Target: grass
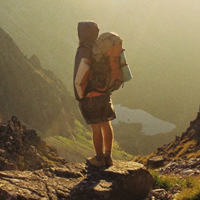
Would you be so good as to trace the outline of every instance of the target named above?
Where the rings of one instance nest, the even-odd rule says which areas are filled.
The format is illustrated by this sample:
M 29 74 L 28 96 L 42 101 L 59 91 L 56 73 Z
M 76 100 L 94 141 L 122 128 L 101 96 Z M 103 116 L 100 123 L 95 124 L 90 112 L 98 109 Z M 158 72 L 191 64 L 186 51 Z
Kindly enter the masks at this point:
M 176 200 L 199 200 L 200 198 L 200 176 L 196 177 L 192 177 L 188 178 L 184 181 L 186 181 L 186 186 L 183 190 L 179 195 L 178 194 Z
M 196 151 L 198 152 L 194 152 L 187 154 L 187 158 L 190 159 L 191 158 L 200 157 L 200 150 Z
M 196 177 L 190 177 L 183 179 L 177 176 L 167 175 L 169 176 L 161 175 L 157 172 L 153 170 L 151 171 L 150 172 L 153 177 L 154 177 L 155 181 L 155 188 L 162 188 L 166 190 L 167 191 L 176 184 L 180 185 L 182 189 L 183 190 L 179 192 L 181 193 L 176 194 L 175 199 L 178 200 L 199 200 L 200 198 L 200 176 Z
M 91 142 L 88 140 L 89 141 L 84 141 L 84 139 L 80 136 L 78 139 L 74 140 L 70 140 L 69 138 L 61 136 L 56 135 L 44 139 L 46 141 L 58 149 L 58 151 L 59 155 L 69 161 L 83 161 L 84 158 L 90 155 L 93 151 Z
M 46 167 L 54 165 L 56 166 L 61 164 L 57 162 L 49 159 L 45 156 L 43 154 L 42 158 L 45 162 L 46 161 L 47 166 Z
M 94 155 L 93 142 L 92 144 L 91 133 L 86 129 L 84 127 L 80 122 L 77 121 L 75 122 L 76 126 L 75 131 L 76 133 L 74 138 L 76 138 L 73 140 L 63 136 L 57 135 L 46 137 L 45 140 L 48 143 L 54 146 L 58 151 L 59 155 L 69 161 L 85 162 L 85 159 L 89 156 L 90 156 Z M 113 155 L 114 159 L 131 160 L 132 156 L 121 150 L 116 142 L 115 141 L 113 151 Z
M 149 155 L 142 155 L 134 156 L 134 157 L 133 161 L 138 162 L 146 166 L 148 161 L 148 159 L 149 159 L 154 156 L 154 153 L 153 153 Z
M 174 160 L 184 157 L 182 156 L 186 156 L 189 160 L 191 158 L 195 158 L 200 156 L 200 150 L 198 150 L 194 151 L 193 148 L 197 146 L 196 141 L 194 140 L 187 141 L 183 140 L 177 145 L 176 146 L 175 142 L 170 143 L 163 151 L 165 152 L 163 156 L 172 159 L 176 159 Z M 147 164 L 148 159 L 154 156 L 157 156 L 157 151 L 149 155 L 134 156 L 134 160 L 141 163 L 145 165 Z M 190 152 L 191 150 L 191 154 Z
M 180 185 L 181 187 L 185 187 L 185 185 L 184 181 L 180 181 L 182 180 L 180 179 L 176 176 L 169 176 L 161 175 L 157 172 L 153 170 L 150 171 L 150 172 L 153 177 L 155 180 L 155 187 L 158 188 L 162 188 L 166 190 L 167 191 L 176 184 Z
M 179 152 L 176 157 L 178 158 L 182 156 L 183 155 L 187 154 L 187 149 L 188 151 L 189 147 L 193 145 L 194 147 L 196 144 L 197 143 L 193 140 L 191 141 L 186 142 L 184 145 L 181 146 L 183 147 Z

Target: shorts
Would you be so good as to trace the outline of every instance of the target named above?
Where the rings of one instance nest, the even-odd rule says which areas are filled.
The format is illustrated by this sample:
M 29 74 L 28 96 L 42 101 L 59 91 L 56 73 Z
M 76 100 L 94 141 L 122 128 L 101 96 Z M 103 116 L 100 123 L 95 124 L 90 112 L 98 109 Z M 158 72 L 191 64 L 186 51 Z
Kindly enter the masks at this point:
M 116 116 L 113 105 L 110 95 L 100 95 L 102 96 L 92 97 L 87 97 L 83 99 L 79 103 L 79 107 L 84 118 L 87 124 L 96 124 L 98 123 L 112 120 L 116 118 Z

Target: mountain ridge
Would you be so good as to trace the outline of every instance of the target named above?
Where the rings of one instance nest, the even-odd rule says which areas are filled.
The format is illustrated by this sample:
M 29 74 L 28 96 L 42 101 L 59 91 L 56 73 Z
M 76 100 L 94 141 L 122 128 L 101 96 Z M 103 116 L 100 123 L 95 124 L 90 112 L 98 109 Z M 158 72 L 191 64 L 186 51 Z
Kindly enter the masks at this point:
M 34 55 L 29 59 L 25 56 L 23 54 L 10 36 L 0 28 L 0 63 L 1 73 L 0 77 L 1 89 L 1 105 L 5 105 L 0 110 L 2 120 L 9 119 L 13 115 L 19 116 L 25 123 L 41 132 L 51 134 L 48 126 L 58 126 L 57 134 L 60 132 L 59 127 L 63 126 L 63 134 L 69 135 L 73 135 L 73 128 L 75 125 L 75 118 L 72 112 L 72 108 L 75 114 L 76 113 L 75 104 L 73 98 L 59 79 L 51 72 L 41 67 L 39 59 Z M 59 120 L 58 121 L 55 117 L 56 115 Z M 66 119 L 71 122 L 68 123 Z M 50 125 L 48 121 L 51 121 Z

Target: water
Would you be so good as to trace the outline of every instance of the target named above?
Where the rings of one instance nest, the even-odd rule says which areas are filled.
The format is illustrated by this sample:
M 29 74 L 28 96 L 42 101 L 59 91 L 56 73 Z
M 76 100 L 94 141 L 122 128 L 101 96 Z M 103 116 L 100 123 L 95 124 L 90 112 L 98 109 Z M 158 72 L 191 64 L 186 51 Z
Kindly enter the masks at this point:
M 142 124 L 142 130 L 145 134 L 152 135 L 160 133 L 163 133 L 170 132 L 176 127 L 175 124 L 168 122 L 162 120 L 157 118 L 146 112 L 140 109 L 130 109 L 126 107 L 124 107 L 120 105 L 114 105 L 117 116 L 117 117 L 114 121 L 113 119 L 113 124 L 116 124 L 120 122 L 118 121 L 129 123 L 138 123 Z

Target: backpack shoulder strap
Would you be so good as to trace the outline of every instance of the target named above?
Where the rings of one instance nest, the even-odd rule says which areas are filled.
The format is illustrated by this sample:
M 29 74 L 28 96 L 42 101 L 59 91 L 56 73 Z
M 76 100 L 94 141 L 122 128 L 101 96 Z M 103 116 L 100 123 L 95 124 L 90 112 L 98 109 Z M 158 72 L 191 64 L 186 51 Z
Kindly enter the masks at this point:
M 95 62 L 94 61 L 94 58 L 92 50 L 92 48 L 84 44 L 82 44 L 78 47 L 81 48 L 83 48 L 88 50 L 89 54 L 88 58 L 89 58 L 91 63 Z

